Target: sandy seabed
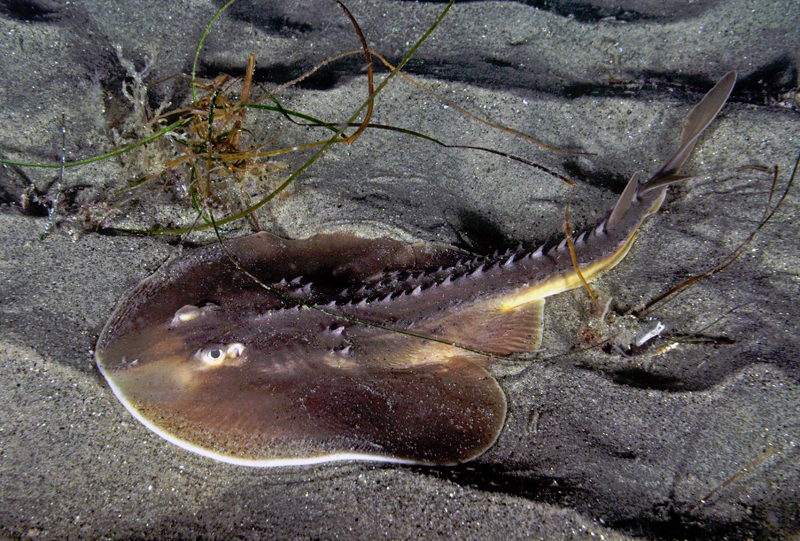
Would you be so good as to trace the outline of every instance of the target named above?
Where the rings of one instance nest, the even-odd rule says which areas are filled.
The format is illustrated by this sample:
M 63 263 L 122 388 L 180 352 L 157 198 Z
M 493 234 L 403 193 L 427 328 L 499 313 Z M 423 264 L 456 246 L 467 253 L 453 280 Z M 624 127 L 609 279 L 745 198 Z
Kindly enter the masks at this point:
M 353 462 L 300 468 L 254 469 L 217 463 L 175 447 L 144 428 L 123 409 L 93 365 L 93 347 L 103 325 L 124 293 L 182 248 L 162 237 L 81 233 L 80 211 L 104 212 L 103 201 L 129 178 L 131 164 L 123 158 L 67 169 L 61 183 L 70 203 L 58 211 L 51 233 L 40 241 L 49 219 L 20 208 L 30 182 L 52 198 L 57 170 L 6 167 L 0 171 L 0 362 L 0 448 L 0 533 L 11 539 L 338 539 L 796 539 L 800 530 L 800 320 L 798 314 L 800 251 L 796 188 L 735 263 L 643 320 L 615 316 L 615 326 L 635 335 L 661 322 L 667 330 L 647 351 L 627 357 L 610 348 L 580 352 L 595 315 L 583 290 L 547 300 L 543 353 L 528 365 L 500 366 L 496 372 L 509 401 L 509 416 L 498 443 L 479 460 L 454 468 L 416 468 Z M 527 141 L 487 128 L 400 79 L 392 82 L 377 100 L 374 121 L 421 132 L 448 143 L 489 147 L 524 157 L 576 180 L 576 188 L 523 163 L 483 152 L 449 148 L 403 134 L 369 130 L 353 146 L 332 148 L 299 178 L 289 193 L 261 210 L 264 229 L 292 238 L 341 229 L 450 243 L 478 251 L 545 240 L 561 232 L 566 202 L 575 228 L 601 220 L 633 172 L 653 173 L 672 152 L 688 109 L 727 71 L 741 75 L 731 100 L 702 138 L 683 172 L 693 177 L 672 189 L 661 212 L 645 226 L 626 260 L 594 285 L 620 315 L 720 262 L 757 227 L 769 195 L 771 175 L 742 166 L 779 166 L 782 191 L 799 152 L 800 114 L 784 94 L 798 84 L 800 4 L 790 1 L 702 0 L 686 8 L 683 2 L 551 2 L 547 10 L 516 2 L 457 3 L 408 65 L 406 72 L 477 115 L 535 136 L 550 145 L 593 153 L 579 156 L 548 152 Z M 146 83 L 190 69 L 195 47 L 220 2 L 115 2 L 100 1 L 0 3 L 1 154 L 4 159 L 55 164 L 60 160 L 64 119 L 67 162 L 98 155 L 115 147 L 115 133 L 134 110 L 120 90 L 130 75 L 115 48 L 139 69 L 154 55 Z M 249 2 L 235 3 L 212 28 L 201 57 L 201 75 L 242 74 L 250 53 L 257 55 L 256 79 L 268 86 L 288 80 L 326 58 L 359 46 L 350 24 L 332 2 Z M 372 48 L 396 63 L 444 9 L 441 3 L 378 1 L 348 3 Z M 287 106 L 322 119 L 346 119 L 367 96 L 362 58 L 353 59 L 281 94 Z M 145 228 L 192 222 L 189 204 L 172 188 L 154 185 L 109 219 L 110 225 Z M 186 97 L 186 85 L 175 81 L 151 89 L 153 105 L 168 97 L 177 105 Z

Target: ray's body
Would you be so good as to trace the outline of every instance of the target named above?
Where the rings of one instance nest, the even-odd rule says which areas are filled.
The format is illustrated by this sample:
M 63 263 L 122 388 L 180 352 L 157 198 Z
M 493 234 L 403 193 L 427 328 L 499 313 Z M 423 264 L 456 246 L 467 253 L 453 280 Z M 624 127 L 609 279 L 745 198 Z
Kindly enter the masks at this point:
M 506 404 L 502 390 L 486 369 L 497 357 L 536 351 L 540 345 L 544 298 L 583 285 L 566 239 L 550 248 L 506 253 L 488 258 L 476 258 L 453 248 L 429 243 L 410 245 L 390 239 L 363 239 L 347 234 L 323 235 L 293 242 L 263 233 L 225 243 L 237 264 L 217 245 L 201 248 L 144 281 L 122 302 L 103 331 L 96 350 L 98 366 L 121 401 L 146 426 L 179 446 L 225 462 L 258 466 L 303 464 L 350 458 L 424 464 L 455 464 L 478 457 L 495 442 L 505 420 Z M 677 153 L 645 184 L 634 175 L 607 219 L 574 240 L 574 256 L 583 277 L 588 281 L 617 264 L 627 253 L 644 218 L 657 211 L 700 134 L 716 116 L 732 90 L 736 76 L 730 72 L 694 107 L 685 123 Z

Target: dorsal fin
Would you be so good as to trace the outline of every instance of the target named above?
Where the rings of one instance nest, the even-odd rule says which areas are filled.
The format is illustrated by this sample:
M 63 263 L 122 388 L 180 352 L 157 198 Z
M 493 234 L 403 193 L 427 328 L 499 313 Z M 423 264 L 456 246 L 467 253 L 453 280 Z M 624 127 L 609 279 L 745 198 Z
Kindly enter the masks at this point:
M 609 229 L 613 229 L 621 220 L 625 213 L 629 208 L 634 196 L 639 188 L 639 181 L 640 173 L 636 172 L 631 178 L 623 192 L 614 207 L 607 221 L 606 227 Z
M 641 189 L 642 193 L 655 189 L 676 181 L 675 178 L 665 182 L 667 178 L 675 176 L 688 158 L 698 138 L 707 127 L 715 118 L 726 102 L 735 84 L 738 75 L 733 71 L 726 74 L 704 97 L 690 112 L 685 122 L 677 151 L 673 156 Z

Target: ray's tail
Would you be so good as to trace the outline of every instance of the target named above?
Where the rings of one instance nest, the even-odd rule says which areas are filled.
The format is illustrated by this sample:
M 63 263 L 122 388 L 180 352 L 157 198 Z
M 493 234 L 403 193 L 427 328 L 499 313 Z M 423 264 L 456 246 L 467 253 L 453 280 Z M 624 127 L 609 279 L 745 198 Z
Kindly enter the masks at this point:
M 645 183 L 640 183 L 638 172 L 632 177 L 612 211 L 607 221 L 607 228 L 613 229 L 630 220 L 631 202 L 641 201 L 647 209 L 645 215 L 636 217 L 640 222 L 645 216 L 657 211 L 660 206 L 668 186 L 687 177 L 677 174 L 688 158 L 701 134 L 715 118 L 726 102 L 735 84 L 737 77 L 737 73 L 733 71 L 726 74 L 704 97 L 690 112 L 684 124 L 678 148 L 674 155 L 666 162 L 664 166 Z

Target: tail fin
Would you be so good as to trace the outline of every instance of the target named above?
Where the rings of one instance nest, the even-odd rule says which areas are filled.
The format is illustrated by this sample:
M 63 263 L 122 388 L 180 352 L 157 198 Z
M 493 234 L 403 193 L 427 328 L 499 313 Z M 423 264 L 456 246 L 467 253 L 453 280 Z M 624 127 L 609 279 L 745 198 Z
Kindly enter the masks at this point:
M 682 132 L 678 149 L 671 159 L 646 183 L 640 188 L 640 194 L 678 181 L 687 177 L 677 177 L 678 172 L 688 158 L 695 145 L 697 140 L 702 133 L 715 118 L 726 102 L 733 88 L 737 78 L 737 73 L 733 71 L 726 74 L 704 97 L 690 112 L 685 122 Z
M 701 134 L 717 115 L 727 100 L 736 81 L 737 76 L 736 72 L 729 72 L 718 82 L 690 112 L 684 124 L 678 149 L 671 159 L 646 183 L 639 184 L 639 172 L 633 175 L 607 220 L 606 224 L 609 229 L 613 229 L 629 217 L 628 212 L 634 200 L 645 199 L 651 202 L 645 214 L 637 215 L 633 229 L 639 225 L 646 215 L 656 211 L 663 200 L 666 186 L 686 178 L 677 174 L 689 156 Z

